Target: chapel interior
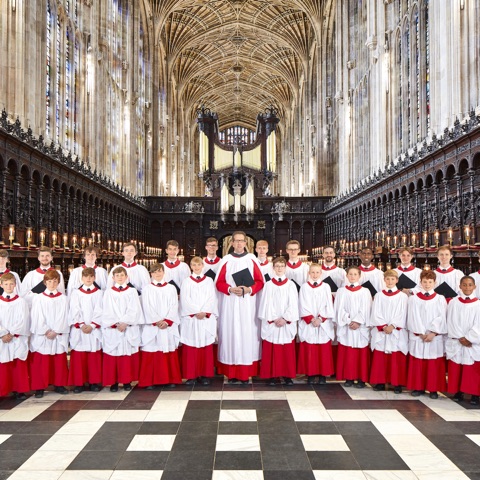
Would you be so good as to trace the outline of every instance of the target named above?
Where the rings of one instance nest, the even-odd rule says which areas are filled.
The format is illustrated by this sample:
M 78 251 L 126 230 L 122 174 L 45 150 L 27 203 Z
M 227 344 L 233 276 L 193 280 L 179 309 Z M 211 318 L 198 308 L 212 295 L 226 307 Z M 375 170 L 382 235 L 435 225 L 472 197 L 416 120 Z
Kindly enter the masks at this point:
M 468 274 L 479 269 L 480 237 L 480 0 L 1 0 L 0 11 L 0 247 L 9 249 L 11 266 L 22 277 L 37 264 L 37 249 L 43 245 L 53 247 L 55 263 L 65 276 L 82 262 L 82 249 L 91 244 L 100 248 L 99 262 L 107 269 L 122 260 L 122 243 L 133 241 L 137 246 L 138 262 L 146 266 L 165 258 L 165 243 L 172 238 L 179 242 L 183 260 L 205 253 L 205 239 L 217 237 L 220 257 L 227 253 L 232 231 L 246 231 L 251 252 L 259 239 L 268 240 L 270 257 L 283 255 L 288 239 L 300 240 L 304 261 L 320 261 L 324 245 L 334 245 L 340 267 L 358 264 L 358 252 L 364 245 L 374 249 L 376 265 L 383 270 L 396 265 L 400 246 L 412 246 L 418 268 L 435 268 L 437 246 L 450 243 L 454 252 L 453 265 Z M 382 434 L 378 449 L 386 448 L 381 413 L 392 409 L 394 421 L 409 421 L 408 433 L 427 436 L 434 446 L 432 472 L 449 472 L 444 478 L 480 478 L 480 412 L 475 408 L 431 406 L 430 400 L 398 402 L 372 394 L 336 390 L 314 396 L 335 412 L 329 430 L 343 421 L 349 426 L 329 434 L 367 436 L 373 424 Z M 250 457 L 259 474 L 220 476 L 214 479 L 393 478 L 432 478 L 399 455 L 402 463 L 369 467 L 342 457 L 340 466 L 309 455 L 309 469 L 294 462 L 277 471 Z M 112 472 L 132 469 L 124 459 L 121 469 L 110 453 L 96 463 L 97 476 L 71 476 L 76 469 L 61 471 L 56 478 L 128 478 Z M 133 412 L 132 424 L 144 422 L 134 415 L 158 401 L 150 392 L 133 391 L 121 401 Z M 69 399 L 39 411 L 42 424 L 67 421 Z M 186 471 L 164 471 L 164 479 L 210 478 L 212 468 L 202 467 L 199 475 L 191 459 Z M 254 385 L 224 398 L 234 410 L 239 401 L 248 399 L 250 409 L 258 408 Z M 135 470 L 159 471 L 152 457 L 136 457 Z M 295 395 L 285 397 L 296 421 L 301 417 L 302 403 Z M 17 467 L 3 467 L 0 458 L 0 478 L 25 478 Z M 457 455 L 440 437 L 448 432 L 466 453 Z M 13 405 L 0 403 L 0 434 L 10 434 L 3 416 Z M 187 409 L 200 402 L 217 402 L 222 396 L 201 397 L 202 390 Z M 360 438 L 348 444 L 354 456 L 362 449 Z M 54 478 L 31 468 L 29 478 Z M 400 443 L 390 442 L 388 453 L 401 451 Z M 320 471 L 343 471 L 350 473 L 327 476 Z M 301 435 L 318 434 L 304 425 Z M 284 401 L 272 395 L 263 402 Z

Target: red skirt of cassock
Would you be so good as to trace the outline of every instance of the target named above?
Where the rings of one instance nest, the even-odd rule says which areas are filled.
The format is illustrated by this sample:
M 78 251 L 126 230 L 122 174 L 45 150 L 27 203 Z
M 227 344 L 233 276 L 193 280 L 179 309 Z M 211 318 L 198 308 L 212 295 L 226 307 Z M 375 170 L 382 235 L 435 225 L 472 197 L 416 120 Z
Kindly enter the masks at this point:
M 338 344 L 337 353 L 336 378 L 338 380 L 361 380 L 368 383 L 370 364 L 370 349 L 368 346 L 363 348 L 356 348 L 345 346 L 341 344 Z
M 165 353 L 160 351 L 152 352 L 140 351 L 140 358 L 139 387 L 146 387 L 155 385 L 174 384 L 181 384 L 182 380 L 178 355 L 178 350 Z
M 30 385 L 28 367 L 28 356 L 27 360 L 23 361 L 19 359 L 15 359 L 12 361 L 4 363 L 0 363 L 0 396 L 6 396 L 11 392 L 24 393 L 30 391 Z
M 69 374 L 68 385 L 81 386 L 85 383 L 94 384 L 100 384 L 102 381 L 102 359 L 103 357 L 101 349 L 95 352 L 87 352 L 71 350 L 70 357 Z
M 265 378 L 281 377 L 294 378 L 296 374 L 295 340 L 287 344 L 274 344 L 264 340 L 262 342 L 262 357 L 260 369 L 260 377 Z
M 123 384 L 138 380 L 140 360 L 140 355 L 138 352 L 128 356 L 129 355 L 119 356 L 113 356 L 103 353 L 103 364 L 102 381 L 103 385 L 111 385 L 117 383 L 123 383 Z
M 68 370 L 67 353 L 62 354 L 46 355 L 36 352 L 32 352 L 29 357 L 29 365 L 31 384 L 30 386 L 32 390 L 45 390 L 49 385 L 60 386 L 64 386 L 68 384 Z
M 448 363 L 448 392 L 453 393 L 461 392 L 473 395 L 480 396 L 480 362 L 476 362 L 472 365 L 462 365 L 449 360 Z
M 189 379 L 194 379 L 200 376 L 207 377 L 214 377 L 214 357 L 213 344 L 199 348 L 194 347 L 183 344 L 181 347 L 181 366 L 182 378 Z
M 420 359 L 410 355 L 408 366 L 407 388 L 411 390 L 444 391 L 446 390 L 446 370 L 445 359 L 443 356 L 436 359 Z
M 405 386 L 407 382 L 407 356 L 401 352 L 393 352 L 390 354 L 374 349 L 371 361 L 370 380 L 368 381 L 372 384 L 380 384 L 389 383 L 395 386 Z
M 297 373 L 309 376 L 315 376 L 319 375 L 324 376 L 329 376 L 334 374 L 334 365 L 332 345 L 331 341 L 323 344 L 312 344 L 305 342 L 300 342 L 298 350 L 297 367 Z
M 248 381 L 250 377 L 257 376 L 259 371 L 259 361 L 255 361 L 250 365 L 231 365 L 218 362 L 217 373 L 221 375 L 225 375 L 227 378 L 231 379 L 235 378 L 241 381 Z

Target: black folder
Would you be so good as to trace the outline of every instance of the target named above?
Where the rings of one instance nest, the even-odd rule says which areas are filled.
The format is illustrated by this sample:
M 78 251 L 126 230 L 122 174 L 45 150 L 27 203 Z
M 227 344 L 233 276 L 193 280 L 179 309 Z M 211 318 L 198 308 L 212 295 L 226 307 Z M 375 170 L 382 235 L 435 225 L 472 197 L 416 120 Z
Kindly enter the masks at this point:
M 140 296 L 141 294 L 141 292 L 137 289 L 136 288 L 131 282 L 128 282 L 127 285 L 132 288 L 136 290 L 138 295 Z
M 43 293 L 46 289 L 46 285 L 43 282 L 43 280 L 39 283 L 34 287 L 33 287 L 31 291 L 34 293 L 39 294 Z
M 176 283 L 174 280 L 170 280 L 168 283 L 172 285 L 176 288 L 178 296 L 180 293 L 180 288 Z
M 301 287 L 295 280 L 291 279 L 289 279 L 293 282 L 297 289 L 297 292 L 300 292 Z
M 338 288 L 338 287 L 334 281 L 330 276 L 326 276 L 322 281 L 330 286 L 331 290 L 332 293 L 337 292 Z
M 416 287 L 417 285 L 414 281 L 409 278 L 409 277 L 402 273 L 399 277 L 397 285 L 397 288 L 401 290 L 406 289 L 412 289 Z
M 4 291 L 4 290 L 0 285 L 0 295 L 2 295 Z
M 446 298 L 453 298 L 457 296 L 457 293 L 445 282 L 443 282 L 437 287 L 433 290 L 437 293 L 444 296 Z
M 241 286 L 250 287 L 254 285 L 255 283 L 251 273 L 250 273 L 250 269 L 246 268 L 244 269 L 232 274 L 233 279 L 234 279 L 236 286 Z
M 208 269 L 205 273 L 206 276 L 210 278 L 214 281 L 216 277 L 216 276 L 215 272 L 211 269 Z
M 372 298 L 376 295 L 377 291 L 373 285 L 372 285 L 370 281 L 366 281 L 366 282 L 362 284 L 362 287 L 364 287 L 368 289 L 370 291 Z
M 271 278 L 269 274 L 267 272 L 264 276 L 265 282 L 267 282 L 271 280 Z

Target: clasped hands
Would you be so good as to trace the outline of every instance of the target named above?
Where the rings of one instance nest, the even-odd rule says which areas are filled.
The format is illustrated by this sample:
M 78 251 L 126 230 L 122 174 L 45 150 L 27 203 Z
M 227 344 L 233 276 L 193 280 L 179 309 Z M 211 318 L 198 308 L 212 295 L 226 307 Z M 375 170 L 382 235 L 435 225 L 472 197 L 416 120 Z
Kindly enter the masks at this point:
M 245 295 L 243 294 L 250 294 L 252 291 L 251 287 L 239 286 L 235 287 L 230 287 L 230 293 L 232 293 L 237 296 L 241 297 Z

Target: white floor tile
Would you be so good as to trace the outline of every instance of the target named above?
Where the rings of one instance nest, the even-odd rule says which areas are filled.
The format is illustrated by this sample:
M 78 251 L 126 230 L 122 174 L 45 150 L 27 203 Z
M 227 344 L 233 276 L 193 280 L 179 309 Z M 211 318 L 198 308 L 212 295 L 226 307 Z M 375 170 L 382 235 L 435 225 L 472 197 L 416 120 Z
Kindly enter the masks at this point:
M 156 401 L 171 400 L 189 400 L 191 396 L 192 392 L 190 391 L 178 391 L 165 390 L 163 391 L 162 391 Z
M 80 410 L 70 419 L 68 423 L 92 422 L 99 421 L 105 422 L 114 412 L 114 410 Z
M 467 434 L 466 436 L 475 443 L 480 446 L 480 434 Z
M 302 442 L 306 451 L 350 451 L 346 443 L 341 435 L 328 434 L 324 435 L 301 435 Z
M 426 437 L 422 433 L 414 434 L 398 434 L 384 433 L 383 435 L 390 444 L 399 454 L 404 451 L 415 451 L 420 453 L 427 454 L 439 452 L 438 448 Z
M 176 435 L 135 435 L 128 447 L 126 451 L 171 451 Z
M 7 480 L 58 480 L 62 474 L 62 471 L 38 471 L 16 470 Z
M 191 393 L 190 400 L 221 400 L 222 398 L 222 392 L 220 391 L 215 391 L 195 392 L 195 391 Z
M 428 471 L 418 471 L 414 470 L 414 474 L 417 476 L 418 480 L 436 480 L 440 479 L 457 480 L 467 480 L 470 478 L 458 469 L 453 470 L 432 469 Z
M 254 399 L 257 400 L 286 400 L 286 396 L 284 392 L 280 391 L 276 392 L 277 391 L 254 391 Z
M 254 400 L 254 392 L 252 391 L 227 391 L 223 390 L 222 400 Z
M 32 455 L 26 462 L 20 466 L 19 470 L 38 471 L 61 471 L 63 472 L 79 453 L 78 451 L 74 452 L 68 451 L 67 452 L 49 451 L 39 450 Z
M 365 414 L 362 410 L 328 410 L 328 413 L 334 422 L 339 421 L 369 421 L 368 417 Z
M 432 470 L 455 471 L 459 471 L 457 467 L 443 454 L 440 451 L 436 452 L 429 452 L 426 456 L 425 451 L 411 450 L 409 451 L 396 451 L 399 455 L 412 471 L 417 472 L 424 472 L 428 473 Z M 441 477 L 446 478 L 450 479 L 450 477 Z
M 321 470 L 313 471 L 316 480 L 365 480 L 366 478 L 364 474 L 361 471 L 355 470 L 350 471 L 346 470 L 329 470 L 331 471 L 325 470 L 326 471 Z
M 294 420 L 298 422 L 319 421 L 324 421 L 328 422 L 333 421 L 327 410 L 321 409 L 306 409 L 304 410 L 298 409 L 292 412 Z
M 122 401 L 129 395 L 130 391 L 124 391 L 122 386 L 119 387 L 119 391 L 117 392 L 110 392 L 109 387 L 110 389 L 109 385 L 108 387 L 104 387 L 101 391 L 96 393 L 95 400 L 115 400 Z
M 417 480 L 417 476 L 411 471 L 406 470 L 404 471 L 395 470 L 391 471 L 380 471 L 382 470 L 366 471 L 364 470 L 363 472 L 367 480 Z
M 378 409 L 380 410 L 367 409 L 362 411 L 367 417 L 370 421 L 375 422 L 387 422 L 400 421 L 409 422 L 401 413 L 396 410 L 388 409 Z
M 217 438 L 216 451 L 260 451 L 259 435 L 218 435 Z
M 247 421 L 248 422 L 256 422 L 257 420 L 256 410 L 246 410 L 239 409 L 235 410 L 220 410 L 220 421 L 241 422 Z
M 113 471 L 111 470 L 72 470 L 70 471 L 66 471 L 60 476 L 59 480 L 108 480 L 111 478 Z
M 116 410 L 108 417 L 107 422 L 143 422 L 146 417 L 151 410 Z
M 217 470 L 213 472 L 212 480 L 263 480 L 264 478 L 262 471 L 249 470 L 245 471 L 239 470 Z
M 48 451 L 75 451 L 80 452 L 87 444 L 91 440 L 93 436 L 92 434 L 69 435 L 56 433 L 58 434 L 53 435 L 53 436 L 39 448 L 39 451 L 45 450 Z
M 182 412 L 182 416 L 186 409 L 189 400 L 177 399 L 172 399 L 164 400 L 159 397 L 150 410 L 150 412 L 163 411 Z
M 6 441 L 10 436 L 11 438 L 11 435 L 9 434 L 1 434 L 0 437 L 0 444 L 1 444 Z
M 160 480 L 164 471 L 158 470 L 115 470 L 109 480 L 130 480 L 134 479 L 149 480 Z
M 394 421 L 390 422 L 386 421 L 378 422 L 372 422 L 375 427 L 384 435 L 392 434 L 393 435 L 414 435 L 421 434 L 419 430 L 412 424 L 409 421 L 405 420 L 403 421 Z
M 93 421 L 89 422 L 86 421 L 82 422 L 75 422 L 71 423 L 69 422 L 62 427 L 57 431 L 57 434 L 70 435 L 92 435 L 96 434 L 99 429 L 103 426 L 105 422 L 101 421 Z

